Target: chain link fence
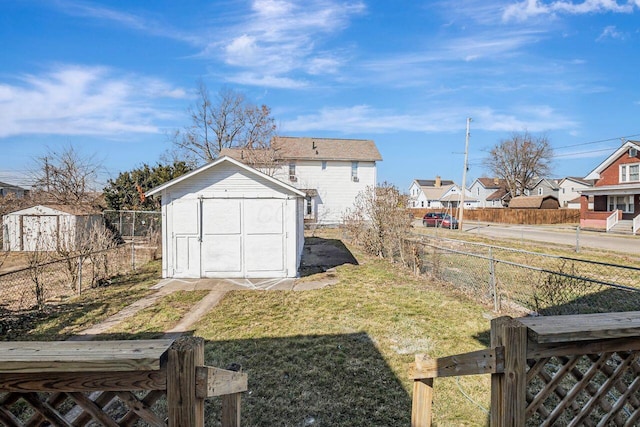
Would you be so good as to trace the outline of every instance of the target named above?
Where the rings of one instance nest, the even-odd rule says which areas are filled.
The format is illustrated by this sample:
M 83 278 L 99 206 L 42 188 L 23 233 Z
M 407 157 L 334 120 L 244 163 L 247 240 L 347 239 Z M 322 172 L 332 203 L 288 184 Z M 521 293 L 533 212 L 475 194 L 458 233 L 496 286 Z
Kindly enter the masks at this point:
M 146 248 L 137 247 L 133 244 L 124 244 L 112 248 L 94 252 L 80 256 L 75 256 L 51 261 L 47 252 L 33 252 L 28 254 L 30 267 L 28 267 L 0 274 L 0 289 L 2 296 L 0 303 L 0 312 L 15 311 L 35 309 L 42 309 L 49 303 L 56 302 L 72 296 L 79 295 L 86 289 L 110 284 L 110 280 L 115 276 L 125 274 L 158 256 L 157 251 Z
M 112 210 L 105 210 L 103 213 L 106 223 L 126 241 L 146 241 L 155 242 L 159 239 L 161 231 L 161 212 L 157 211 Z
M 404 262 L 418 274 L 426 274 L 451 283 L 470 296 L 492 305 L 497 312 L 525 312 L 543 315 L 574 314 L 640 310 L 640 268 L 631 266 L 590 261 L 576 258 L 549 255 L 510 248 L 443 238 L 435 238 L 422 235 L 412 235 L 404 244 Z

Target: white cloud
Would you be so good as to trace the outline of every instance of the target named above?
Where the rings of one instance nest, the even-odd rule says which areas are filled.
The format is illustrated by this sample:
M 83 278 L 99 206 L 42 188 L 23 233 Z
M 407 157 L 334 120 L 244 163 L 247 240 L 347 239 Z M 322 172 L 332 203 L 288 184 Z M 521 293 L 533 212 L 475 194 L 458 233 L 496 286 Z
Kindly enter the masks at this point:
M 106 135 L 122 133 L 159 133 L 157 121 L 171 117 L 169 113 L 164 113 L 158 105 L 165 98 L 183 98 L 187 96 L 183 89 L 174 87 L 157 79 L 128 75 L 119 77 L 113 70 L 103 67 L 91 67 L 71 65 L 63 65 L 42 75 L 24 75 L 17 78 L 19 84 L 13 84 L 0 82 L 0 138 L 24 134 L 81 135 Z
M 617 30 L 616 26 L 612 25 L 605 27 L 601 34 L 599 36 L 596 40 L 599 41 L 609 38 L 614 39 L 624 39 L 625 37 L 624 33 L 621 32 Z
M 330 37 L 346 27 L 352 17 L 361 14 L 366 10 L 363 2 L 357 1 L 344 2 L 333 0 L 254 0 L 251 7 L 251 12 L 243 19 L 231 27 L 224 29 L 221 33 L 230 35 L 227 39 L 212 41 L 202 53 L 204 56 L 221 55 L 224 62 L 229 65 L 242 68 L 248 73 L 257 74 L 267 69 L 272 75 L 281 77 L 287 73 L 301 72 L 314 75 L 335 73 L 342 66 L 342 59 L 336 54 L 329 54 L 319 50 L 325 38 Z
M 542 15 L 553 15 L 559 13 L 579 15 L 577 14 L 602 13 L 610 12 L 617 13 L 632 13 L 636 8 L 640 8 L 640 1 L 636 0 L 624 0 L 620 3 L 616 0 L 587 0 L 580 2 L 576 2 L 564 0 L 545 2 L 541 0 L 525 0 L 505 7 L 503 14 L 503 20 L 516 20 L 521 21 Z
M 438 132 L 457 131 L 466 118 L 465 111 L 474 119 L 474 128 L 489 131 L 509 132 L 527 130 L 535 132 L 575 128 L 577 123 L 563 116 L 548 106 L 532 106 L 518 107 L 506 112 L 497 111 L 489 107 L 461 107 L 439 108 L 427 113 L 397 113 L 393 111 L 374 108 L 368 105 L 357 105 L 352 107 L 324 108 L 316 113 L 299 116 L 294 119 L 282 121 L 281 127 L 284 132 L 292 132 L 333 131 L 348 134 L 401 132 L 403 131 L 420 132 Z

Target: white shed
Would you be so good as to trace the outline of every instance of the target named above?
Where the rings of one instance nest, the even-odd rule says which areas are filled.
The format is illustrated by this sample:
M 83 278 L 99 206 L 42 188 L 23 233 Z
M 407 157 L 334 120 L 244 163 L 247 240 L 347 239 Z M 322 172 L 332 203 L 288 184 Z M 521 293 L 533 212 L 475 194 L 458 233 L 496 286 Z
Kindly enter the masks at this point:
M 228 157 L 222 157 L 191 172 L 148 191 L 146 196 L 161 195 L 162 217 L 162 249 L 163 253 L 162 270 L 163 277 L 188 278 L 212 277 L 229 278 L 263 278 L 296 277 L 300 263 L 304 242 L 303 210 L 305 193 L 281 181 Z
M 81 241 L 87 237 L 87 232 L 96 224 L 104 224 L 103 216 L 88 208 L 54 204 L 39 205 L 6 214 L 2 217 L 3 251 L 54 251 L 60 248 L 64 248 L 74 250 Z

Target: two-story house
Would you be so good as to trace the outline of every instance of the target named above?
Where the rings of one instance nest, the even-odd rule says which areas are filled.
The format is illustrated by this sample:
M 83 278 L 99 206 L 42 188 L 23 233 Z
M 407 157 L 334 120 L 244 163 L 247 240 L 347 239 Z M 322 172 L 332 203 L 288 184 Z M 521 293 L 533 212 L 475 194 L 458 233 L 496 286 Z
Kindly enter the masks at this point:
M 581 198 L 581 226 L 610 230 L 620 222 L 635 232 L 640 226 L 638 218 L 640 211 L 640 141 L 626 141 L 584 178 L 588 180 L 595 180 L 594 187 L 580 190 Z M 593 210 L 588 209 L 588 196 L 593 196 Z
M 472 184 L 469 189 L 472 197 L 477 200 L 477 207 L 482 208 L 502 208 L 506 206 L 511 198 L 504 179 L 482 177 L 476 179 Z
M 440 176 L 436 176 L 436 178 L 432 180 L 417 179 L 413 181 L 409 188 L 409 195 L 410 197 L 409 208 L 426 208 L 437 209 L 458 208 L 461 198 L 461 189 L 452 180 L 442 180 Z M 476 199 L 472 197 L 470 192 L 466 189 L 465 196 L 465 208 L 470 208 L 475 207 Z
M 304 210 L 305 220 L 325 225 L 341 223 L 346 210 L 353 208 L 357 195 L 368 187 L 375 188 L 377 181 L 377 164 L 382 158 L 373 140 L 278 136 L 272 140 L 269 156 L 262 156 L 262 159 L 269 158 L 273 160 L 268 166 L 259 156 L 254 156 L 242 149 L 223 149 L 220 154 L 248 164 L 306 193 Z
M 557 181 L 553 179 L 545 178 L 540 178 L 528 191 L 528 195 L 533 196 L 552 196 L 558 199 L 559 187 Z
M 558 184 L 559 189 L 558 194 L 558 198 L 561 208 L 569 208 L 576 204 L 579 206 L 580 191 L 593 187 L 593 181 L 578 177 L 564 177 Z M 590 209 L 593 209 L 593 203 L 591 203 Z

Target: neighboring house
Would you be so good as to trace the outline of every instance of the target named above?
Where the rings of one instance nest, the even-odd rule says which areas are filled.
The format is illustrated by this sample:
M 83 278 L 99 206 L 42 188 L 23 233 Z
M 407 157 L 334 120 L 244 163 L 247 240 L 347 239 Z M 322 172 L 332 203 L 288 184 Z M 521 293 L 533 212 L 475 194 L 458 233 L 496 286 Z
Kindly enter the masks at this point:
M 461 199 L 461 189 L 452 180 L 442 180 L 440 176 L 436 176 L 435 180 L 427 180 L 417 179 L 413 181 L 409 188 L 409 194 L 410 198 L 409 207 L 414 208 L 447 209 L 450 208 L 457 208 Z M 477 201 L 468 190 L 466 190 L 465 197 L 465 208 L 474 208 Z
M 146 192 L 146 196 L 161 195 L 162 225 L 162 276 L 180 278 L 220 277 L 229 278 L 265 278 L 296 277 L 300 264 L 304 242 L 303 208 L 305 192 L 229 157 L 225 156 Z
M 558 192 L 558 198 L 561 208 L 576 208 L 576 200 L 577 198 L 577 208 L 579 208 L 579 203 L 580 191 L 586 189 L 593 187 L 593 181 L 587 180 L 577 177 L 565 177 L 558 184 L 559 191 Z M 591 202 L 590 209 L 593 209 L 593 203 Z
M 631 220 L 637 217 L 640 212 L 640 141 L 626 141 L 584 178 L 588 180 L 595 180 L 594 187 L 581 190 L 581 226 L 585 227 L 598 228 L 609 230 L 620 220 Z M 593 196 L 593 209 L 588 209 L 588 196 Z M 635 225 L 633 231 L 638 230 Z
M 104 221 L 102 215 L 91 208 L 52 204 L 38 205 L 10 213 L 3 216 L 3 251 L 54 251 L 61 248 L 71 250 L 77 249 L 78 245 L 88 238 L 88 232 L 97 224 L 103 227 Z
M 567 202 L 566 208 L 569 209 L 580 209 L 581 207 L 581 197 L 579 196 Z M 588 199 L 588 209 L 592 210 L 593 208 L 593 196 L 589 196 Z
M 533 196 L 552 196 L 559 200 L 559 187 L 557 182 L 552 179 L 542 178 L 537 181 L 529 190 L 528 195 Z
M 483 177 L 475 180 L 469 189 L 471 196 L 477 200 L 477 207 L 482 208 L 502 208 L 506 206 L 510 199 L 510 194 L 507 189 L 505 180 L 497 178 L 489 178 Z
M 509 204 L 509 208 L 516 209 L 559 209 L 559 203 L 557 198 L 551 195 L 540 196 L 521 196 L 515 197 L 511 200 Z
M 0 197 L 4 197 L 13 194 L 17 198 L 23 198 L 29 195 L 29 190 L 24 189 L 18 186 L 2 182 L 0 182 Z
M 305 220 L 322 224 L 341 224 L 345 211 L 353 208 L 357 195 L 368 187 L 375 188 L 377 181 L 377 162 L 383 160 L 373 140 L 297 137 L 275 137 L 271 144 L 273 163 L 268 165 L 261 165 L 261 160 L 254 162 L 253 166 L 294 187 L 305 192 L 304 214 Z M 220 155 L 226 155 L 244 163 L 252 163 L 251 158 L 266 158 L 262 156 L 255 156 L 243 149 L 223 149 Z

